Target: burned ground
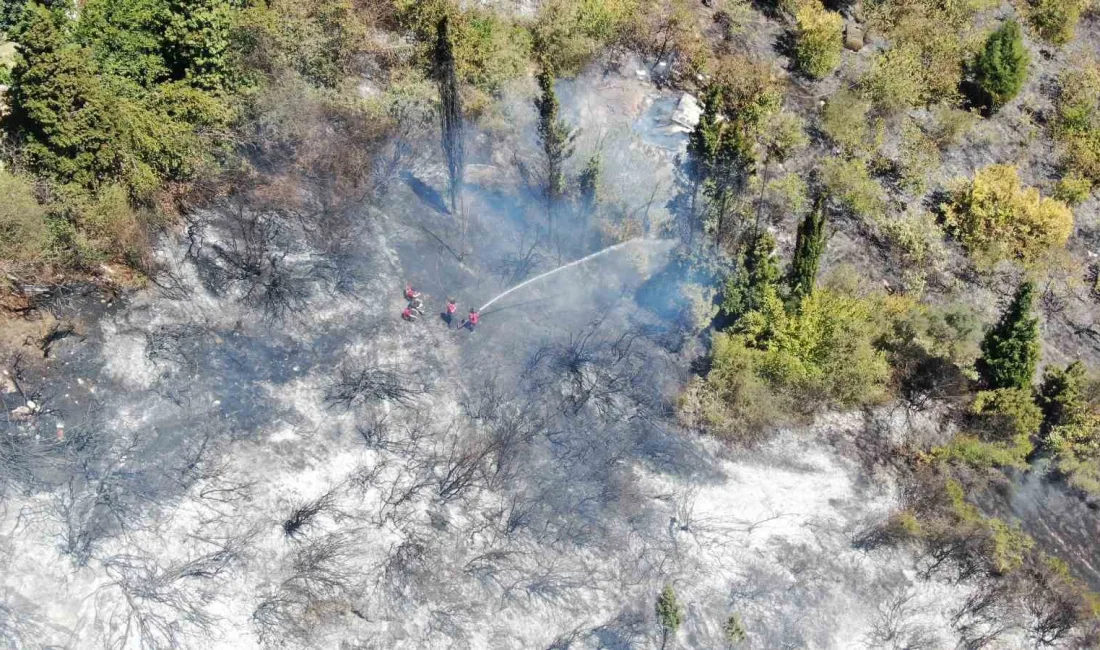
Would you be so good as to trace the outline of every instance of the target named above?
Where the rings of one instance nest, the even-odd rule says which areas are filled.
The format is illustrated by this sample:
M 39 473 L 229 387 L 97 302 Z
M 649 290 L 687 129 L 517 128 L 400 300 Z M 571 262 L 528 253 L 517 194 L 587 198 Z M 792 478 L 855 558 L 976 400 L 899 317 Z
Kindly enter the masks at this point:
M 16 647 L 632 648 L 656 642 L 653 601 L 664 584 L 674 584 L 688 613 L 680 639 L 691 647 L 719 647 L 726 618 L 737 612 L 749 631 L 749 647 L 946 647 L 994 631 L 961 616 L 976 593 L 965 581 L 918 577 L 910 549 L 860 546 L 859 535 L 886 517 L 899 501 L 891 475 L 871 458 L 880 443 L 866 414 L 830 415 L 746 451 L 682 432 L 673 416 L 675 400 L 696 356 L 669 294 L 680 280 L 669 238 L 674 159 L 684 140 L 656 120 L 675 98 L 635 76 L 595 74 L 561 86 L 567 115 L 582 129 L 576 161 L 602 147 L 618 211 L 641 241 L 519 291 L 485 309 L 476 331 L 446 325 L 440 313 L 448 296 L 459 300 L 459 317 L 511 285 L 619 240 L 581 220 L 558 216 L 561 245 L 539 245 L 544 206 L 525 181 L 534 139 L 526 87 L 502 104 L 509 130 L 474 137 L 463 213 L 451 215 L 438 190 L 446 184 L 431 132 L 409 139 L 389 180 L 355 201 L 323 201 L 325 188 L 307 186 L 313 200 L 280 205 L 242 193 L 191 213 L 187 227 L 165 238 L 155 286 L 112 306 L 77 337 L 52 338 L 48 370 L 38 365 L 12 378 L 44 407 L 26 419 L 5 421 L 0 434 L 3 500 L 0 540 L 0 641 Z M 399 319 L 406 281 L 423 291 L 427 314 L 415 324 Z M 861 255 L 850 243 L 834 246 L 830 263 Z M 1018 641 L 1024 629 L 1007 626 L 1000 638 Z

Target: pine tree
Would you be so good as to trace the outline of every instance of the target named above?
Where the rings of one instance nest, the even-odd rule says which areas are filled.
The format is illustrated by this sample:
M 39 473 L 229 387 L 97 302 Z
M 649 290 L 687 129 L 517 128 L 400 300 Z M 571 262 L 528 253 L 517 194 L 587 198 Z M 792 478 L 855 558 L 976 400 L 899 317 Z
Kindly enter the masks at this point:
M 683 615 L 682 609 L 671 586 L 666 585 L 656 601 L 656 613 L 662 636 L 662 649 L 666 647 L 669 638 L 674 636 L 682 623 Z
M 776 242 L 770 233 L 763 231 L 757 235 L 745 254 L 743 262 L 735 275 L 729 278 L 726 282 L 722 306 L 723 311 L 731 318 L 735 320 L 750 312 L 759 310 L 763 305 L 767 295 L 776 291 L 781 274 L 775 255 Z
M 121 175 L 125 166 L 117 105 L 111 96 L 101 87 L 90 51 L 68 42 L 65 34 L 64 15 L 32 1 L 12 36 L 19 45 L 21 56 L 12 73 L 12 86 L 8 94 L 10 113 L 5 125 L 22 144 L 29 166 L 63 183 L 73 183 L 90 188 Z
M 989 35 L 983 49 L 976 59 L 974 69 L 975 79 L 991 109 L 998 108 L 1017 95 L 1027 75 L 1029 56 L 1023 43 L 1020 26 L 1015 20 L 1009 20 Z
M 546 190 L 548 229 L 548 237 L 553 243 L 553 211 L 564 193 L 565 181 L 563 169 L 564 163 L 573 153 L 573 145 L 575 133 L 559 115 L 560 107 L 554 88 L 554 78 L 550 67 L 545 64 L 538 78 L 541 93 L 535 102 L 538 113 L 538 138 L 544 154 L 544 167 L 547 186 Z
M 797 305 L 803 297 L 808 296 L 813 292 L 821 256 L 825 245 L 825 224 L 826 220 L 823 197 L 819 197 L 814 207 L 799 224 L 794 255 L 788 279 L 791 303 Z
M 1025 281 L 1019 287 L 1011 303 L 994 327 L 987 332 L 981 344 L 982 355 L 977 365 L 984 382 L 992 389 L 1011 388 L 1025 389 L 1030 387 L 1039 360 L 1040 348 L 1038 319 L 1031 315 L 1034 287 L 1030 281 Z
M 220 89 L 229 87 L 232 83 L 230 49 L 231 7 L 226 0 L 167 0 L 168 10 L 164 28 L 164 58 L 173 79 L 187 81 L 196 87 L 207 89 Z
M 440 112 L 442 136 L 442 146 L 446 156 L 449 176 L 449 191 L 452 213 L 457 214 L 459 200 L 464 174 L 465 154 L 464 145 L 464 124 L 460 97 L 458 87 L 453 45 L 448 28 L 448 18 L 445 14 L 438 23 L 436 44 L 434 52 L 435 74 L 439 91 L 441 108 Z

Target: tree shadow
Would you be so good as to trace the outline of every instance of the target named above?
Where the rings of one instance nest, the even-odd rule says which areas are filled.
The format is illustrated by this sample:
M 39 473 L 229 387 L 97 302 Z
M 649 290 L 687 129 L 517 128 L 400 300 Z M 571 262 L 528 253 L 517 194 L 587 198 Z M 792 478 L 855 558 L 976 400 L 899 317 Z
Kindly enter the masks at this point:
M 403 180 L 418 198 L 436 211 L 441 214 L 450 215 L 450 210 L 439 191 L 429 185 L 410 172 L 406 171 L 401 174 Z

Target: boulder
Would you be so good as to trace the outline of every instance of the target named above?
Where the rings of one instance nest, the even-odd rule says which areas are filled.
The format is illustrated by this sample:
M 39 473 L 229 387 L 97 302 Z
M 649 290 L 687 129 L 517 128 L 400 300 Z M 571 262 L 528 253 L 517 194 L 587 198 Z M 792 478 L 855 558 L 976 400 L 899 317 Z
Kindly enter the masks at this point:
M 851 51 L 858 51 L 862 49 L 864 45 L 864 32 L 862 28 L 854 22 L 849 21 L 845 27 L 844 46 Z

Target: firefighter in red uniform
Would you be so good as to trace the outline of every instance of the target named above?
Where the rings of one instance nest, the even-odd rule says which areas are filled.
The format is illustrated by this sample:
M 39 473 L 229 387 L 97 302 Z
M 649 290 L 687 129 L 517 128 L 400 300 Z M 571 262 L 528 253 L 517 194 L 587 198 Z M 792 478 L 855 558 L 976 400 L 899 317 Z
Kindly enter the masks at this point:
M 420 314 L 419 311 L 412 306 L 406 306 L 402 312 L 402 318 L 408 321 L 416 321 Z
M 457 309 L 457 305 L 455 299 L 451 298 L 448 298 L 444 315 L 444 319 L 449 329 L 450 327 Z
M 468 329 L 472 332 L 476 327 L 479 322 L 479 312 L 471 308 L 468 318 L 466 322 Z
M 407 300 L 412 301 L 416 300 L 420 298 L 421 294 L 413 288 L 411 284 L 406 284 L 405 291 L 405 296 Z

